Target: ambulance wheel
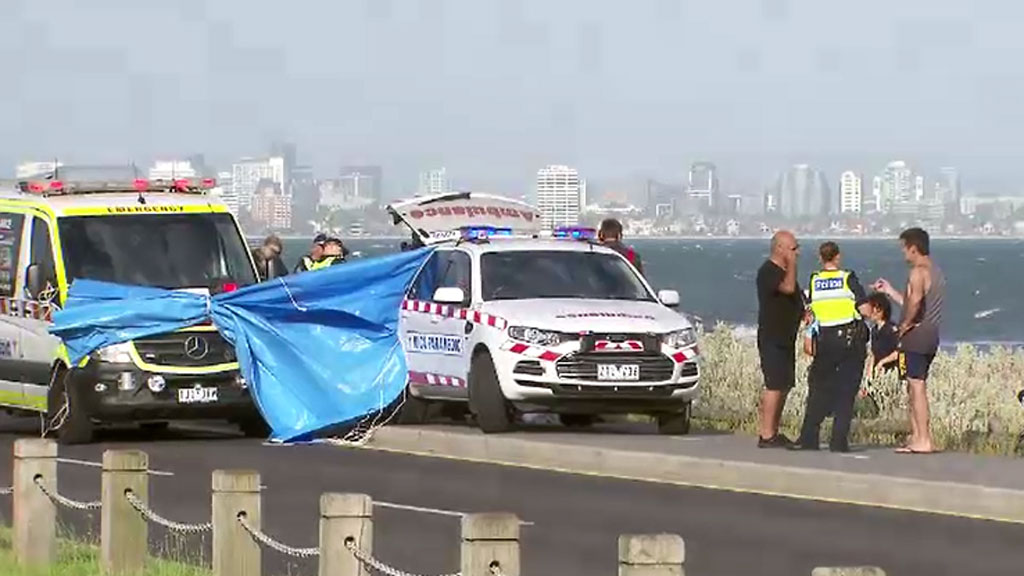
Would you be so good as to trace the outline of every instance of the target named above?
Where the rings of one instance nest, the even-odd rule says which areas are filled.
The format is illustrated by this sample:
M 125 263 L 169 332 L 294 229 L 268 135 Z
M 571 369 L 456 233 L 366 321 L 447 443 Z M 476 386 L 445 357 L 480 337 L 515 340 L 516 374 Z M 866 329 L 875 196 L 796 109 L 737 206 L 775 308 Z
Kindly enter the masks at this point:
M 502 393 L 492 358 L 488 352 L 480 352 L 475 355 L 471 365 L 468 384 L 470 409 L 475 414 L 478 425 L 483 433 L 497 433 L 509 431 L 512 427 L 514 422 L 514 409 Z
M 687 403 L 684 410 L 680 412 L 664 414 L 659 414 L 657 417 L 658 428 L 659 434 L 668 435 L 686 435 L 690 433 L 691 409 L 691 405 Z
M 54 426 L 58 426 L 55 430 L 58 442 L 63 445 L 85 444 L 91 442 L 94 436 L 94 426 L 90 417 L 83 407 L 81 391 L 72 386 L 72 372 L 68 370 L 61 370 L 54 379 L 54 383 L 48 391 L 46 422 L 47 429 Z
M 407 387 L 403 397 L 398 400 L 399 404 L 397 413 L 395 419 L 395 423 L 399 425 L 417 425 L 425 423 L 428 419 L 431 403 L 423 399 L 414 396 Z

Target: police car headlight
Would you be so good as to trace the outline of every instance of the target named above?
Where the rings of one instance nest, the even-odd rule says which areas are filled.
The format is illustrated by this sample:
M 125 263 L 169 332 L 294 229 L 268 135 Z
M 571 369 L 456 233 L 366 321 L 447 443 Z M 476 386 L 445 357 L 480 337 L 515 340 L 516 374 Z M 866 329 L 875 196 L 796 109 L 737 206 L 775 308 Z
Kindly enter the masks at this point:
M 532 344 L 543 346 L 557 346 L 567 339 L 565 335 L 557 332 L 547 331 L 529 327 L 517 326 L 511 326 L 508 330 L 509 336 L 513 339 Z
M 689 347 L 695 345 L 697 342 L 696 331 L 692 328 L 685 329 L 669 333 L 665 336 L 664 343 L 672 348 L 680 349 Z
M 129 343 L 122 343 L 99 349 L 97 353 L 99 360 L 110 363 L 125 364 L 131 364 L 132 362 Z

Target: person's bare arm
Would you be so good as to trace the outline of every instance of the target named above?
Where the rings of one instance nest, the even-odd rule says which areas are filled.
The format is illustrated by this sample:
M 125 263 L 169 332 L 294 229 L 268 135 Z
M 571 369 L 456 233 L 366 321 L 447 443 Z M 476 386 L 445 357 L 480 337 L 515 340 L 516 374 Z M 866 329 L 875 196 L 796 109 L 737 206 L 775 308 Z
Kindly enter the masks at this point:
M 911 270 L 905 295 L 899 303 L 904 308 L 899 330 L 901 336 L 913 327 L 913 320 L 920 310 L 923 299 L 924 293 L 925 276 L 923 270 L 915 267 Z
M 888 364 L 897 360 L 898 358 L 898 351 L 894 351 L 877 362 L 876 361 L 875 366 L 884 366 Z
M 794 294 L 796 291 L 796 272 L 797 274 L 796 258 L 791 255 L 787 262 L 783 279 L 778 288 L 779 292 L 786 294 Z

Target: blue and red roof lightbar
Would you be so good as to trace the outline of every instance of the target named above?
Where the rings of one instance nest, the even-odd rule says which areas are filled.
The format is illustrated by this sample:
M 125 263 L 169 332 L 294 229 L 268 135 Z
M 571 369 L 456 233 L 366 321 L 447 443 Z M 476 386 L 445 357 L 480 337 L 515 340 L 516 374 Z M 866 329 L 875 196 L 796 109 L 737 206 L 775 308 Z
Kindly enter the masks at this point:
M 570 226 L 563 226 L 555 229 L 553 233 L 553 238 L 568 238 L 580 240 L 592 240 L 596 238 L 596 229 L 588 227 Z

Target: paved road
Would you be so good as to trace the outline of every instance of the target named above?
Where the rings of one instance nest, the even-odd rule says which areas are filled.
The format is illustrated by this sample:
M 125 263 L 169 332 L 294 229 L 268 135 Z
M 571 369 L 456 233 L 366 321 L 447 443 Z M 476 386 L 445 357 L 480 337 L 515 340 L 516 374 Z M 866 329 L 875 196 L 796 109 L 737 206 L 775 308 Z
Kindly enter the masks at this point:
M 209 516 L 209 474 L 216 468 L 257 468 L 263 473 L 265 530 L 294 546 L 316 545 L 318 496 L 325 491 L 366 492 L 379 501 L 437 509 L 438 514 L 381 508 L 375 509 L 377 555 L 400 568 L 428 575 L 458 570 L 458 518 L 445 512 L 509 511 L 534 524 L 523 528 L 524 575 L 614 575 L 617 535 L 632 532 L 668 532 L 681 534 L 687 542 L 687 572 L 696 576 L 734 576 L 744 574 L 790 576 L 808 574 L 817 565 L 881 565 L 891 575 L 1002 575 L 1020 573 L 1024 560 L 1024 525 L 1018 525 L 609 479 L 323 446 L 276 447 L 223 435 L 173 431 L 160 439 L 133 432 L 110 435 L 99 445 L 61 449 L 61 457 L 96 462 L 105 448 L 138 448 L 150 453 L 151 469 L 174 474 L 153 476 L 150 485 L 155 510 L 179 521 L 206 521 Z M 95 499 L 99 492 L 99 470 L 79 464 L 61 464 L 59 481 L 61 493 L 80 499 Z M 289 564 L 271 551 L 264 554 L 266 574 L 315 574 L 314 564 Z M 0 450 L 9 454 L 17 431 L 32 432 L 33 423 L 0 422 Z M 201 540 L 191 539 L 180 545 L 195 554 L 204 548 Z M 0 479 L 10 476 L 10 457 L 0 457 Z M 98 531 L 98 520 L 89 526 L 75 513 L 77 528 Z M 162 534 L 152 534 L 154 546 L 166 542 Z M 3 513 L 9 518 L 9 503 L 3 503 Z

